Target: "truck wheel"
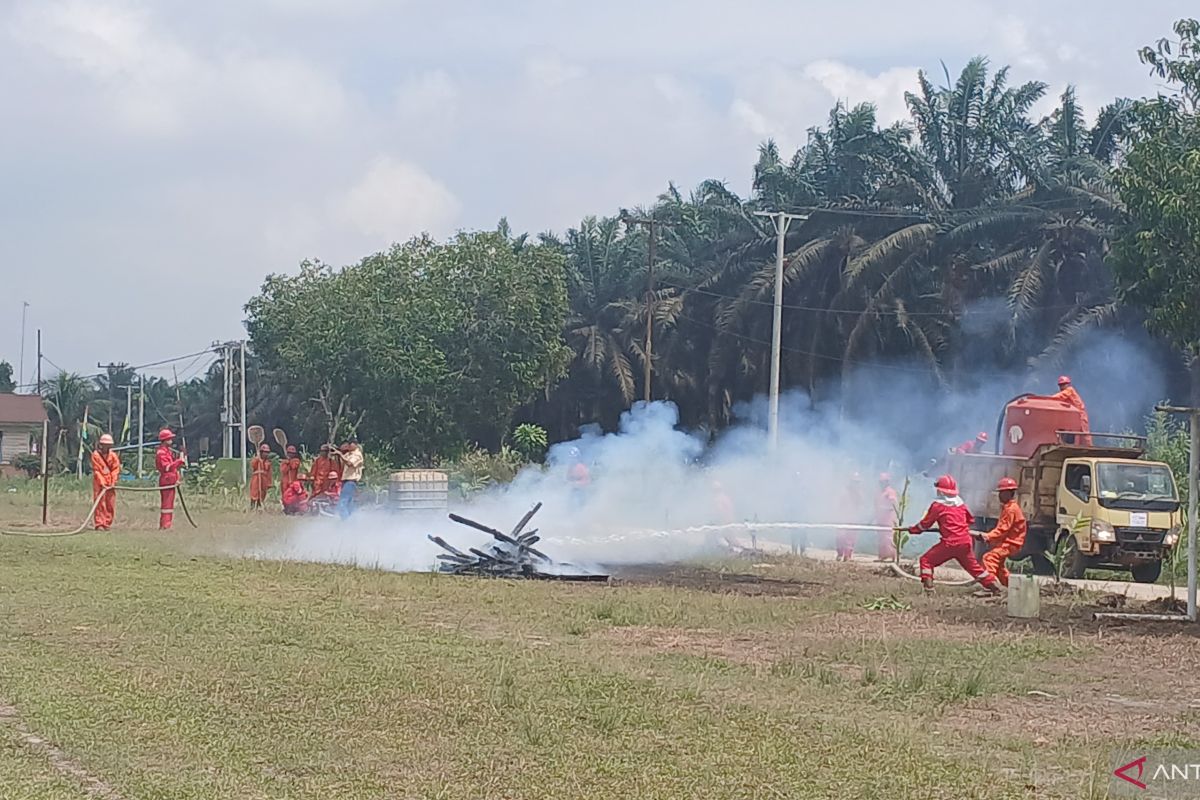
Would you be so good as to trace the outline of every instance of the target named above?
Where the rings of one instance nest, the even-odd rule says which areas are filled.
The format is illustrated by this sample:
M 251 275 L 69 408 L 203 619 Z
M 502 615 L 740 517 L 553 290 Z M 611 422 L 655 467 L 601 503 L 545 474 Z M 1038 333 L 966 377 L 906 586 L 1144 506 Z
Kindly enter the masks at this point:
M 1067 533 L 1059 542 L 1060 553 L 1062 558 L 1061 577 L 1069 579 L 1083 579 L 1087 566 L 1087 557 L 1080 552 L 1077 541 L 1073 535 Z
M 1135 565 L 1130 568 L 1134 581 L 1140 583 L 1145 583 L 1149 584 L 1157 582 L 1161 574 L 1163 564 L 1161 561 L 1154 561 Z

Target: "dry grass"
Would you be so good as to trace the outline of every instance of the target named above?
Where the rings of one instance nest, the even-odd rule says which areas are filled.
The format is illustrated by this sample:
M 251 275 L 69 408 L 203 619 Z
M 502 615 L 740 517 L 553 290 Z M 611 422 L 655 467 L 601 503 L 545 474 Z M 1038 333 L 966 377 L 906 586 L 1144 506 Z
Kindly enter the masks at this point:
M 153 508 L 128 507 L 135 532 L 47 541 L 0 538 L 0 596 L 8 613 L 0 635 L 0 702 L 15 706 L 24 723 L 128 798 L 480 798 L 712 797 L 1068 798 L 1105 796 L 1104 764 L 1113 745 L 1140 741 L 1194 745 L 1200 718 L 1188 705 L 1200 656 L 1195 635 L 1157 629 L 1101 629 L 1089 622 L 1085 599 L 1056 599 L 1042 622 L 1012 625 L 1001 606 L 950 591 L 926 600 L 912 584 L 838 566 L 793 560 L 758 569 L 748 562 L 631 571 L 613 587 L 458 579 L 320 565 L 249 561 L 218 556 L 230 542 L 269 537 L 283 520 L 249 515 L 215 503 L 203 508 L 203 531 L 152 532 Z M 86 798 L 86 794 L 0 726 L 0 798 Z M 31 510 L 24 493 L 0 497 L 0 527 Z M 866 611 L 864 600 L 894 594 L 912 607 L 907 611 Z

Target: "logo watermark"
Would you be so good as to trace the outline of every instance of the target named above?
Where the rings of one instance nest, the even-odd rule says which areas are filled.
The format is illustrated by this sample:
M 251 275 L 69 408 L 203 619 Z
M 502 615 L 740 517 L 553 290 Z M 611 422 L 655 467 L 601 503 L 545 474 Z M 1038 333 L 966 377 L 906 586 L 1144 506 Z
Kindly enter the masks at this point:
M 1148 750 L 1144 751 L 1126 751 L 1115 754 L 1112 761 L 1110 787 L 1112 796 L 1118 797 L 1173 798 L 1183 800 L 1200 800 L 1200 750 Z

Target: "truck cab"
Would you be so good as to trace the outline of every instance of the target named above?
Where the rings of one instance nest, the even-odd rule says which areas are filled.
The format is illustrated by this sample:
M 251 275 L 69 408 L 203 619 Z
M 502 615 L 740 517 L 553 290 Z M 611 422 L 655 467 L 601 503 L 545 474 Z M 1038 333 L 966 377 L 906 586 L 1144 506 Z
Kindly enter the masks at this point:
M 1129 568 L 1137 581 L 1152 582 L 1158 579 L 1163 559 L 1178 542 L 1180 530 L 1180 500 L 1170 467 L 1163 463 L 1129 459 L 1076 457 L 1064 459 L 1057 494 L 1059 500 L 1056 516 L 1059 539 L 1070 538 L 1062 569 L 1065 577 L 1081 577 L 1087 567 Z
M 1019 485 L 1017 499 L 1028 521 L 1027 541 L 1017 558 L 1031 557 L 1036 571 L 1046 574 L 1054 569 L 1049 555 L 1060 552 L 1062 577 L 1081 578 L 1087 568 L 1129 569 L 1137 582 L 1155 582 L 1161 573 L 1162 563 L 1179 540 L 1181 525 L 1180 501 L 1170 466 L 1142 459 L 1144 441 L 1137 436 L 1081 431 L 1077 410 L 1051 398 L 1021 397 L 1006 406 L 999 425 L 996 454 L 949 454 L 947 468 L 958 480 L 963 498 L 979 520 L 976 526 L 985 530 L 994 525 L 1001 512 L 995 487 L 1001 477 L 1012 477 Z

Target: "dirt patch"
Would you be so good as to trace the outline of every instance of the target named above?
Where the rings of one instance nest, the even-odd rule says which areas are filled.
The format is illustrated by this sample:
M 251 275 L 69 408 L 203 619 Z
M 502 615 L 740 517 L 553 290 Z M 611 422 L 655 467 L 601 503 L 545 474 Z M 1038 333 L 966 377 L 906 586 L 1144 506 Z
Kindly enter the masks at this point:
M 809 595 L 824 583 L 796 578 L 786 578 L 741 571 L 728 571 L 688 565 L 639 565 L 612 569 L 612 585 L 637 586 L 653 585 L 674 587 L 707 592 L 753 596 L 769 596 L 792 597 Z

